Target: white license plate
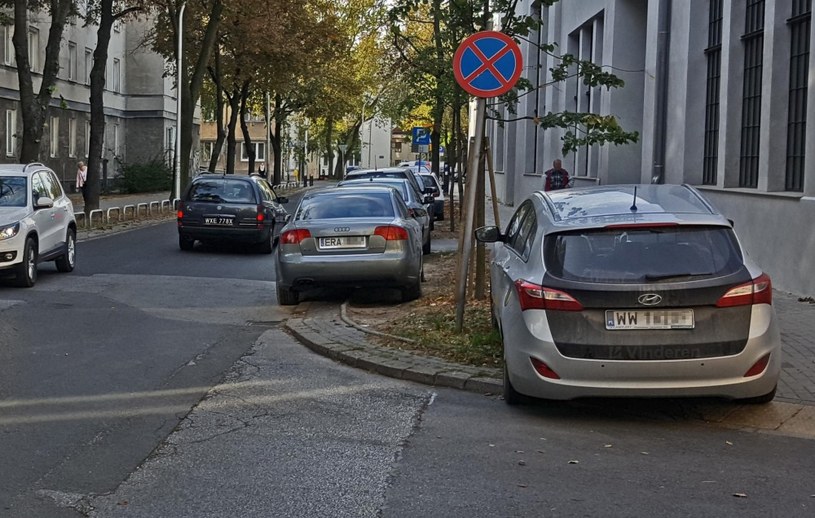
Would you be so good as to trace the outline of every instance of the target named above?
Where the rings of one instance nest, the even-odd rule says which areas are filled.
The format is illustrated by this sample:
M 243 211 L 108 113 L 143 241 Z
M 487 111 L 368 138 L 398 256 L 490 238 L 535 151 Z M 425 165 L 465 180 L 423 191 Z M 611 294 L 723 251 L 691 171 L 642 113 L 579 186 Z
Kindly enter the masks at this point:
M 230 217 L 205 217 L 204 220 L 205 225 L 228 226 L 233 225 L 234 218 Z
M 366 241 L 365 236 L 336 236 L 334 237 L 324 237 L 319 239 L 319 245 L 320 249 L 346 249 L 351 248 L 353 249 L 366 247 Z
M 694 313 L 692 309 L 678 309 L 676 310 L 637 310 L 633 311 L 609 310 L 605 311 L 606 321 L 606 330 L 634 330 L 643 329 L 647 330 L 670 329 L 694 329 Z

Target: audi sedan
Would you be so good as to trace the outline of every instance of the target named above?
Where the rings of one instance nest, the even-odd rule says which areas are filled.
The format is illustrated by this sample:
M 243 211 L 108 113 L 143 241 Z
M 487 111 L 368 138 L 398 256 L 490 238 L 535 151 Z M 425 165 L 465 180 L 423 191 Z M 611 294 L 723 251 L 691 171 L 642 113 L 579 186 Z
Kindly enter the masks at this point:
M 257 175 L 243 176 L 232 175 L 202 174 L 194 179 L 183 194 L 177 213 L 177 224 L 180 249 L 186 251 L 193 250 L 195 242 L 227 242 L 254 245 L 260 252 L 270 254 L 277 242 L 280 230 L 288 220 L 289 215 L 282 205 L 289 201 L 286 197 L 277 196 L 270 184 L 263 178 Z
M 422 253 L 422 231 L 418 222 L 408 214 L 408 208 L 397 190 L 391 187 L 365 185 L 309 191 L 300 202 L 291 221 L 283 228 L 276 254 L 277 272 L 277 295 L 280 305 L 296 305 L 299 301 L 301 292 L 311 288 L 328 286 L 394 288 L 400 289 L 404 301 L 421 297 Z
M 694 396 L 719 397 L 757 403 L 771 402 L 775 394 L 781 366 L 781 345 L 770 277 L 751 261 L 737 239 L 732 224 L 690 186 L 666 185 L 618 185 L 533 193 L 518 208 L 504 233 L 496 227 L 482 227 L 475 232 L 478 241 L 495 243 L 490 271 L 493 317 L 504 342 L 504 398 L 508 404 L 518 403 L 523 396 L 562 400 L 583 397 L 661 397 Z

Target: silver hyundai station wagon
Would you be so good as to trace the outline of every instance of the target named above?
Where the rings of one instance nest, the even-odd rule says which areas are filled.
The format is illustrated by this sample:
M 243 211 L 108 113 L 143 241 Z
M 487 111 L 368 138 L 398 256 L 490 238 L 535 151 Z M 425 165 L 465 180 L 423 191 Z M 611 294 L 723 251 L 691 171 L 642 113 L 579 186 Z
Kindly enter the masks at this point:
M 478 240 L 495 243 L 491 267 L 491 292 L 494 320 L 502 334 L 505 361 L 504 396 L 508 404 L 518 403 L 522 395 L 550 399 L 572 399 L 582 397 L 650 397 L 713 396 L 761 403 L 773 400 L 780 372 L 781 345 L 770 278 L 747 257 L 735 234 L 732 223 L 714 209 L 693 187 L 682 185 L 615 185 L 533 193 L 518 207 L 504 234 L 496 227 L 482 227 L 475 232 Z

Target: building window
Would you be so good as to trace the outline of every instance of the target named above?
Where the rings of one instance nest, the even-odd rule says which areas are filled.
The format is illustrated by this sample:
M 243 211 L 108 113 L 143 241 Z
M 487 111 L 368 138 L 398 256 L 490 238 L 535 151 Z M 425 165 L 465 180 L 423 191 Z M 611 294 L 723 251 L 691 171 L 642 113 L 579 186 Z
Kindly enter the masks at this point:
M 93 52 L 91 49 L 85 48 L 85 76 L 86 84 L 90 85 L 90 77 L 93 65 Z
M 739 187 L 757 188 L 758 184 L 759 156 L 760 148 L 760 128 L 764 37 L 763 33 L 764 23 L 764 0 L 747 0 L 745 32 L 742 37 L 744 50 L 744 74 L 742 112 L 741 143 L 739 181 Z
M 78 77 L 77 48 L 76 43 L 72 42 L 68 42 L 68 79 L 72 81 L 76 81 Z
M 113 58 L 112 75 L 112 91 L 116 92 L 120 91 L 121 63 L 118 58 Z
M 58 156 L 59 140 L 59 117 L 51 117 L 50 124 L 50 157 L 54 158 Z
M 6 156 L 10 157 L 14 156 L 16 145 L 16 120 L 17 122 L 16 110 L 6 110 L 5 138 Z
M 39 55 L 40 51 L 39 40 L 39 31 L 35 28 L 29 28 L 28 47 L 30 66 L 30 70 L 35 72 L 39 70 Z
M 265 161 L 265 142 L 252 142 L 255 152 L 255 161 Z M 245 142 L 241 142 L 241 162 L 248 162 L 249 158 L 247 153 L 246 144 Z
M 723 0 L 710 0 L 708 45 L 705 51 L 707 63 L 704 144 L 703 171 L 703 185 L 715 185 L 717 181 L 719 122 L 721 61 L 722 21 L 722 8 Z
M 68 142 L 69 149 L 68 154 L 69 157 L 76 157 L 77 131 L 77 119 L 73 117 L 69 119 L 68 136 L 69 141 Z
M 789 102 L 787 137 L 787 161 L 785 187 L 786 191 L 794 191 L 803 192 L 806 138 L 806 121 L 809 67 L 811 16 L 811 0 L 792 0 L 792 17 L 788 20 L 791 38 L 790 57 Z
M 14 55 L 13 36 L 13 26 L 4 26 L 4 64 L 9 66 L 13 66 L 15 57 Z

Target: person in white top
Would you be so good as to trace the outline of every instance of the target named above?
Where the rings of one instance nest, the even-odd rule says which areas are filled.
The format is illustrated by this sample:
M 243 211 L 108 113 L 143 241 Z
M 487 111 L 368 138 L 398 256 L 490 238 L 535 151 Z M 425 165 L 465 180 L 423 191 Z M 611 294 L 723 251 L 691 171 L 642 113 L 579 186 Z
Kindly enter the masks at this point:
M 87 167 L 83 161 L 78 161 L 78 168 L 76 178 L 76 189 L 82 192 L 83 198 L 85 200 L 86 196 Z

